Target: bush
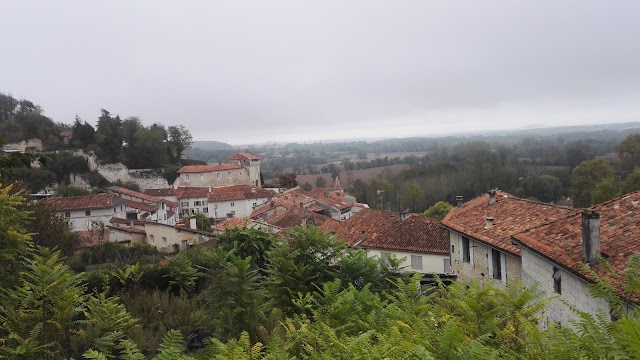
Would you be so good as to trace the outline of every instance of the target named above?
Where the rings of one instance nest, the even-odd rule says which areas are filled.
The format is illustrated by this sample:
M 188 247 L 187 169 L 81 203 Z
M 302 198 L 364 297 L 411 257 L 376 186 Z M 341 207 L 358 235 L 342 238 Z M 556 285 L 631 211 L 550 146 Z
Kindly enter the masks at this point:
M 83 176 L 84 180 L 88 182 L 92 187 L 99 188 L 103 188 L 109 186 L 109 181 L 96 171 L 92 171 L 85 173 Z

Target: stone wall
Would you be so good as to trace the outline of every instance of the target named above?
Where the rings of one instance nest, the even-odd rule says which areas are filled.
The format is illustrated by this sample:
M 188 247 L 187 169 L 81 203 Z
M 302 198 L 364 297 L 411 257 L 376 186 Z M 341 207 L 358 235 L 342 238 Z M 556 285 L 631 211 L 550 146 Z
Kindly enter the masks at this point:
M 529 286 L 537 283 L 540 290 L 544 291 L 544 296 L 553 297 L 543 314 L 540 325 L 543 329 L 555 322 L 565 326 L 571 326 L 571 320 L 579 320 L 579 316 L 568 307 L 572 306 L 580 310 L 594 315 L 598 310 L 602 310 L 608 313 L 609 309 L 608 303 L 603 298 L 594 298 L 589 295 L 588 289 L 589 283 L 556 265 L 555 266 L 561 270 L 561 294 L 556 294 L 554 290 L 554 283 L 553 278 L 554 264 L 544 258 L 525 248 L 522 248 L 522 275 L 524 283 Z
M 166 188 L 170 187 L 170 185 L 162 175 L 161 170 L 147 169 L 129 169 L 124 165 L 120 163 L 110 164 L 98 165 L 97 171 L 110 182 L 115 182 L 119 180 L 123 182 L 131 182 L 137 184 L 142 192 L 147 189 Z

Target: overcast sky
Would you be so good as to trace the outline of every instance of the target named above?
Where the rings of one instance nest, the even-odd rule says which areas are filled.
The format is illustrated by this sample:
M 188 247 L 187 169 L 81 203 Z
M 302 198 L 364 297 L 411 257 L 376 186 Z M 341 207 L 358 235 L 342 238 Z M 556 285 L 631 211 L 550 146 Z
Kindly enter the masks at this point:
M 0 91 L 41 104 L 49 118 L 71 124 L 76 114 L 95 125 L 102 107 L 123 117 L 139 116 L 144 123 L 185 124 L 197 140 L 215 140 L 238 144 L 269 141 L 304 141 L 325 139 L 430 135 L 462 131 L 519 128 L 535 124 L 564 125 L 640 121 L 640 1 L 536 0 L 527 1 L 345 1 L 159 1 L 51 1 L 3 0 L 0 9 Z

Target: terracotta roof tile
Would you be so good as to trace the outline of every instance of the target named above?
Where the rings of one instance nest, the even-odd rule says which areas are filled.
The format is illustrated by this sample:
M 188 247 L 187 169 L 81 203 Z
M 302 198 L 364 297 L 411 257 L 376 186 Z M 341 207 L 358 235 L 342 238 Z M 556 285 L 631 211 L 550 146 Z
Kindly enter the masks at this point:
M 575 214 L 578 210 L 518 198 L 505 192 L 497 190 L 495 205 L 489 205 L 489 193 L 482 195 L 465 203 L 460 208 L 454 207 L 441 223 L 448 228 L 516 256 L 520 255 L 519 247 L 511 243 L 511 235 Z M 486 217 L 493 217 L 493 226 L 487 230 L 486 226 Z
M 622 274 L 629 264 L 629 257 L 636 253 L 640 253 L 640 192 L 634 192 L 590 208 L 600 215 L 600 235 L 602 256 L 617 275 Z M 582 233 L 582 219 L 581 210 L 572 215 L 552 223 L 543 225 L 514 235 L 514 239 L 524 246 L 536 252 L 587 280 L 591 279 L 590 274 L 579 268 L 579 264 L 583 262 Z M 606 278 L 610 277 L 600 264 L 591 265 L 591 269 L 600 275 Z M 611 278 L 611 280 L 615 285 L 620 286 L 619 278 Z
M 174 190 L 173 188 L 161 188 L 159 189 L 148 189 L 144 190 L 144 193 L 148 195 L 158 197 L 169 196 L 173 196 L 175 195 Z
M 410 215 L 405 221 L 401 221 L 398 213 L 372 209 L 363 209 L 344 222 L 326 223 L 320 227 L 321 230 L 334 233 L 340 238 L 346 241 L 349 246 L 360 246 L 366 248 L 371 248 L 442 254 L 448 254 L 449 240 L 448 231 L 442 227 L 438 220 L 422 218 L 414 214 Z
M 104 208 L 120 206 L 125 204 L 124 200 L 114 194 L 101 193 L 100 194 L 72 197 L 54 197 L 43 200 L 43 202 L 53 207 L 56 211 L 75 210 L 99 208 Z
M 243 159 L 252 160 L 259 160 L 261 159 L 257 156 L 250 153 L 245 152 L 241 152 L 235 154 L 228 158 L 230 159 L 227 160 L 239 160 Z
M 117 231 L 119 231 L 127 233 L 136 234 L 146 234 L 145 230 L 140 228 L 123 227 L 119 227 L 110 225 L 107 225 L 108 228 Z
M 243 228 L 244 227 L 251 221 L 250 219 L 236 218 L 232 218 L 223 221 L 211 227 L 214 228 L 212 229 L 223 231 L 227 229 L 239 228 Z
M 303 219 L 306 218 L 306 224 L 309 225 L 320 226 L 328 222 L 339 223 L 338 221 L 326 216 L 312 212 L 307 209 L 297 207 L 293 207 L 284 212 L 273 216 L 266 220 L 266 223 L 282 228 L 289 228 L 303 224 Z
M 180 187 L 174 190 L 177 199 L 194 198 L 207 198 L 210 191 L 209 187 Z
M 215 188 L 208 194 L 208 202 L 215 202 L 235 200 L 255 199 L 264 198 L 270 198 L 275 196 L 275 192 L 271 190 L 249 185 L 238 185 L 234 186 Z
M 208 165 L 190 165 L 182 167 L 177 173 L 205 173 L 210 172 L 230 170 L 237 169 L 241 169 L 244 167 L 240 164 L 222 163 L 224 164 Z
M 143 210 L 148 212 L 152 212 L 156 211 L 156 205 L 152 204 L 148 204 L 136 201 L 131 200 L 123 199 L 128 207 L 130 207 L 136 209 Z
M 147 202 L 158 203 L 162 201 L 162 199 L 158 197 L 153 196 L 125 188 L 114 186 L 110 187 L 108 189 L 118 194 L 127 195 L 132 197 L 136 197 L 143 200 Z

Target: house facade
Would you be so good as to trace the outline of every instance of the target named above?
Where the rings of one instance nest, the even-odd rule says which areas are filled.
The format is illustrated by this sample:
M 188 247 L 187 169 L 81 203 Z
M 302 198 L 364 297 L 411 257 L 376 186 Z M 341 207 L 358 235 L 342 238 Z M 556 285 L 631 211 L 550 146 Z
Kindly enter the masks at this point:
M 526 285 L 537 283 L 547 296 L 553 297 L 543 317 L 542 326 L 554 323 L 569 325 L 579 317 L 570 307 L 592 314 L 601 311 L 615 317 L 605 299 L 592 297 L 589 291 L 590 284 L 594 282 L 593 273 L 597 274 L 624 298 L 625 293 L 622 287 L 623 274 L 629 265 L 631 256 L 640 252 L 640 192 L 634 192 L 596 206 L 560 220 L 514 235 L 513 240 L 522 247 L 522 259 L 523 279 Z M 639 298 L 627 299 L 628 303 L 638 303 Z
M 475 279 L 481 282 L 495 280 L 500 284 L 505 285 L 510 281 L 517 281 L 522 279 L 522 265 L 520 248 L 510 240 L 512 235 L 565 217 L 574 214 L 577 210 L 552 205 L 518 198 L 505 192 L 497 190 L 493 190 L 488 193 L 480 196 L 464 204 L 459 198 L 458 206 L 452 209 L 444 219 L 442 223 L 449 231 L 449 248 L 452 273 L 456 274 L 460 279 L 467 280 Z
M 439 220 L 422 218 L 416 214 L 400 213 L 371 209 L 363 209 L 343 222 L 328 222 L 320 226 L 321 230 L 333 233 L 340 239 L 344 240 L 349 247 L 365 249 L 369 257 L 385 258 L 393 256 L 401 260 L 401 271 L 405 271 L 429 274 L 445 274 L 450 273 L 450 260 L 448 247 L 449 243 L 448 231 L 442 227 Z
M 256 208 L 272 200 L 276 195 L 274 191 L 251 185 L 238 185 L 220 188 L 212 188 L 207 196 L 208 210 L 209 217 L 216 219 L 220 219 L 228 217 L 249 217 Z
M 220 187 L 236 185 L 250 185 L 260 187 L 260 158 L 250 153 L 239 153 L 230 157 L 226 163 L 210 165 L 191 165 L 182 167 L 178 172 L 179 176 L 176 182 L 177 186 L 182 187 Z
M 126 218 L 126 202 L 115 194 L 104 194 L 99 194 L 84 196 L 60 198 L 59 197 L 46 199 L 42 201 L 56 210 L 56 213 L 67 220 L 71 227 L 72 231 L 87 231 L 92 229 L 92 225 L 100 223 L 107 225 L 112 217 Z
M 184 251 L 190 247 L 212 239 L 214 235 L 210 233 L 188 228 L 184 226 L 173 226 L 151 222 L 144 222 L 144 229 L 146 236 L 146 243 L 157 248 L 160 251 L 169 253 L 176 251 Z

